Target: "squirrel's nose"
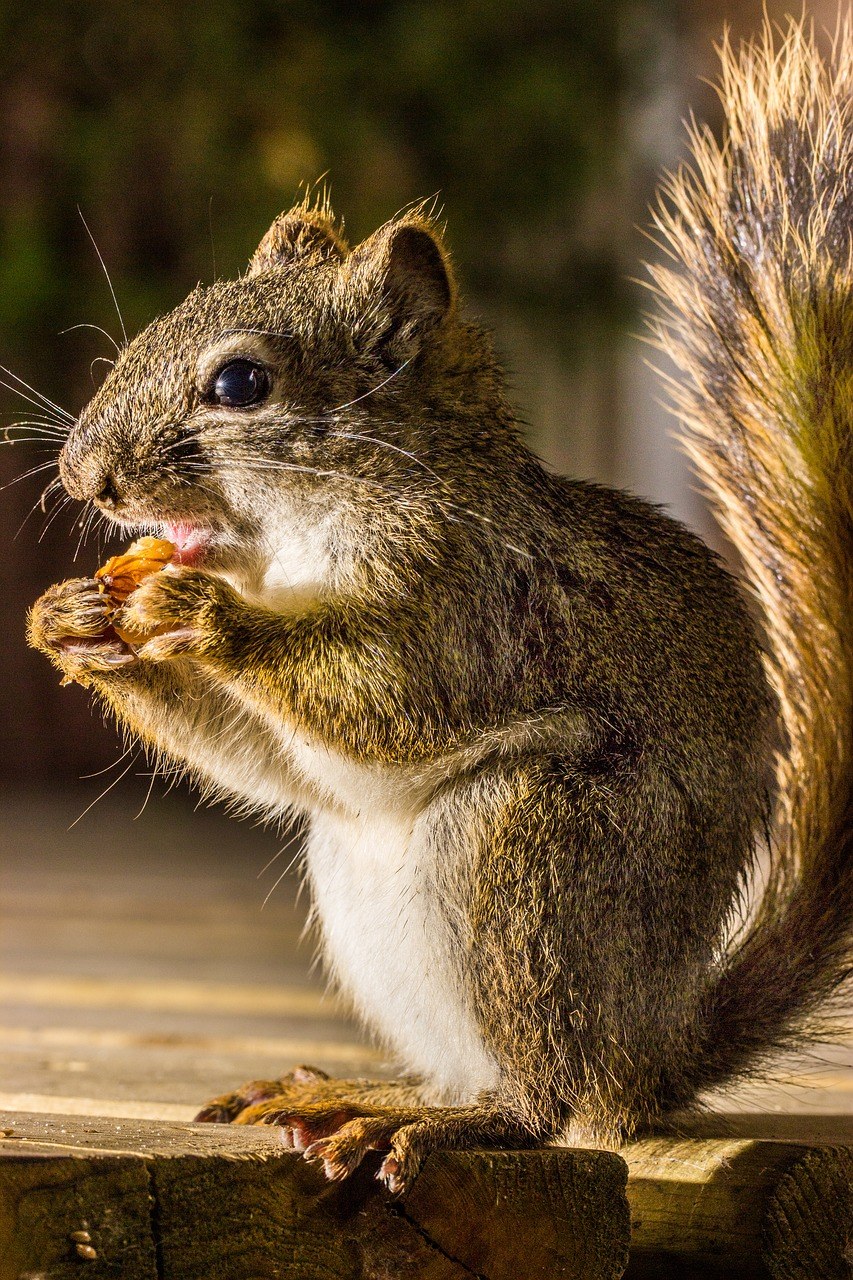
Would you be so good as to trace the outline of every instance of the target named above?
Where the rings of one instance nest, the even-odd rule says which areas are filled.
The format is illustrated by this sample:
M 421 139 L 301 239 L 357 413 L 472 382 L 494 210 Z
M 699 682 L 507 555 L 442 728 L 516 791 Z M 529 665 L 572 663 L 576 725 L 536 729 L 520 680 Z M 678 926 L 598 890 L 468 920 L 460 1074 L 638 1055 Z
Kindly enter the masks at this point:
M 79 459 L 66 447 L 60 452 L 59 465 L 61 478 L 64 486 L 71 497 L 85 501 L 96 501 L 99 505 L 111 508 L 118 506 L 121 500 L 119 489 L 114 472 L 105 469 L 92 458 Z
M 103 479 L 101 490 L 95 496 L 95 500 L 103 506 L 114 507 L 118 505 L 120 501 L 120 497 L 114 476 L 109 472 Z

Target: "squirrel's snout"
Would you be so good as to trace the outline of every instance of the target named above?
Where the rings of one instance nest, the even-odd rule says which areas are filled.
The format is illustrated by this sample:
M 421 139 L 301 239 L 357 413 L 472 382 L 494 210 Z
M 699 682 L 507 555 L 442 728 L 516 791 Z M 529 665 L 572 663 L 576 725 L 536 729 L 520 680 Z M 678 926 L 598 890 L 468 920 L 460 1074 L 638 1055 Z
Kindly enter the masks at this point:
M 79 459 L 66 445 L 62 450 L 59 457 L 59 469 L 63 485 L 71 497 L 84 501 L 94 501 L 104 507 L 115 507 L 119 505 L 121 498 L 119 487 L 114 473 L 95 458 Z

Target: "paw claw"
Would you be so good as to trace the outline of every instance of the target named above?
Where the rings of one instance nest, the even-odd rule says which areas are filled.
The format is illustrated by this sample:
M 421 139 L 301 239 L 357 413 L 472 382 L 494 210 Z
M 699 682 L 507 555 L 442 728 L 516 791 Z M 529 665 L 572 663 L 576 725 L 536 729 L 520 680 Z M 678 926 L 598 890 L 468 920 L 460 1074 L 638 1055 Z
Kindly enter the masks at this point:
M 293 1083 L 300 1084 L 311 1084 L 330 1080 L 329 1075 L 321 1069 L 302 1064 L 296 1066 L 290 1074 L 289 1078 Z
M 319 1139 L 308 1146 L 303 1153 L 303 1159 L 310 1164 L 322 1163 L 325 1177 L 330 1181 L 340 1181 L 349 1176 L 355 1166 L 344 1160 L 336 1159 L 334 1155 L 329 1153 L 334 1151 L 334 1145 L 331 1139 Z
M 92 579 L 73 579 L 54 585 L 35 603 L 29 614 L 28 633 L 30 643 L 50 656 L 62 669 L 66 677 L 63 684 L 75 679 L 85 684 L 89 675 L 132 663 L 136 658 L 113 629 L 111 607 Z
M 290 1117 L 284 1117 L 279 1122 L 290 1135 L 290 1145 L 295 1152 L 306 1153 L 317 1140 L 312 1141 L 310 1134 L 305 1127 Z
M 205 634 L 205 618 L 210 606 L 225 590 L 225 585 L 209 574 L 196 570 L 169 567 L 161 573 L 152 575 L 131 595 L 122 610 L 118 620 L 122 630 L 139 639 L 137 645 L 139 656 L 149 661 L 157 662 L 198 651 Z
M 383 1182 L 391 1194 L 398 1195 L 406 1189 L 407 1181 L 400 1161 L 392 1155 L 388 1155 L 383 1161 L 376 1175 L 378 1181 Z
M 198 651 L 202 637 L 200 632 L 192 628 L 180 628 L 152 638 L 138 646 L 137 653 L 140 658 L 153 662 L 166 661 L 173 658 L 188 655 Z

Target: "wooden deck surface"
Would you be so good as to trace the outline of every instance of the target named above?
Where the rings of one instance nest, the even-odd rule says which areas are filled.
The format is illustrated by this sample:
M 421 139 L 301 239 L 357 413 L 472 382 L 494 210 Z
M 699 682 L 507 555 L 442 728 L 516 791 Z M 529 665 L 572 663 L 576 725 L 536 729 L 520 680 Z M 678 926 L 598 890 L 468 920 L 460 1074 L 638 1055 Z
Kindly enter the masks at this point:
M 309 939 L 300 943 L 306 904 L 297 905 L 298 880 L 289 873 L 264 901 L 295 850 L 291 847 L 267 867 L 285 839 L 205 810 L 194 812 L 185 797 L 156 797 L 138 820 L 133 792 L 104 799 L 69 830 L 87 802 L 77 795 L 4 804 L 0 833 L 0 1108 L 182 1120 L 191 1118 L 205 1098 L 245 1079 L 277 1075 L 295 1062 L 312 1062 L 338 1074 L 369 1074 L 382 1069 L 381 1059 L 324 989 Z
M 274 1076 L 303 1060 L 338 1074 L 374 1074 L 392 1070 L 325 989 L 310 938 L 300 941 L 307 907 L 294 870 L 273 886 L 295 853 L 292 846 L 268 866 L 286 839 L 217 812 L 193 809 L 185 796 L 154 795 L 139 818 L 134 791 L 116 789 L 69 829 L 87 804 L 86 794 L 5 801 L 0 808 L 0 1108 L 185 1120 L 210 1095 L 247 1078 Z M 853 1113 L 853 1036 L 804 1060 L 780 1065 L 774 1085 L 745 1087 L 719 1099 L 725 1111 Z
M 0 1220 L 0 1240 L 17 1242 L 0 1262 L 0 1280 L 71 1275 L 89 1245 L 72 1238 L 80 1207 L 109 1164 L 116 1178 L 107 1242 L 141 1231 L 142 1276 L 234 1280 L 283 1276 L 504 1276 L 523 1279 L 518 1257 L 534 1257 L 519 1230 L 503 1232 L 488 1216 L 501 1204 L 526 1219 L 547 1217 L 556 1232 L 529 1276 L 615 1277 L 623 1273 L 628 1211 L 618 1157 L 562 1152 L 544 1158 L 443 1155 L 431 1163 L 417 1200 L 390 1212 L 374 1184 L 356 1179 L 351 1192 L 324 1192 L 321 1177 L 258 1130 L 233 1139 L 227 1130 L 188 1124 L 204 1099 L 249 1078 L 274 1076 L 304 1061 L 339 1075 L 375 1075 L 394 1071 L 326 992 L 310 940 L 300 941 L 307 907 L 292 871 L 273 887 L 295 851 L 292 847 L 271 863 L 285 839 L 211 811 L 193 811 L 185 796 L 154 796 L 138 820 L 136 796 L 118 788 L 69 829 L 88 801 L 81 796 L 5 800 L 0 811 L 0 1128 L 0 1188 L 15 1213 L 41 1205 L 39 1221 L 66 1225 L 37 1238 Z M 805 1061 L 781 1064 L 774 1084 L 743 1089 L 717 1100 L 723 1114 L 677 1139 L 658 1139 L 627 1150 L 633 1257 L 626 1276 L 853 1276 L 853 1036 Z M 344 1219 L 350 1248 L 314 1272 L 303 1261 L 281 1262 L 281 1243 L 305 1213 L 319 1213 L 322 1206 L 326 1248 Z M 247 1220 L 201 1230 L 211 1251 L 189 1262 L 178 1204 L 210 1223 L 201 1187 L 244 1204 Z M 282 1198 L 260 1238 L 251 1208 L 271 1178 Z M 239 1177 L 232 1170 L 235 1141 L 248 1163 Z M 57 1266 L 40 1269 L 43 1252 L 56 1246 Z M 818 1237 L 829 1261 L 814 1270 Z M 120 1274 L 101 1261 L 92 1276 Z M 156 1218 L 158 1241 L 147 1234 Z

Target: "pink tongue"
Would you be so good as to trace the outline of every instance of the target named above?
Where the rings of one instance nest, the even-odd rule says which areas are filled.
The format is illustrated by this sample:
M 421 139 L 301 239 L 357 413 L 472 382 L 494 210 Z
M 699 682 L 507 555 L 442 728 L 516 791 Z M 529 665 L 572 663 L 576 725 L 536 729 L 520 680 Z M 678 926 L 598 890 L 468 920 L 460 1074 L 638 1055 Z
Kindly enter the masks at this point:
M 174 561 L 178 563 L 186 563 L 193 559 L 201 550 L 205 540 L 203 534 L 198 530 L 186 524 L 165 524 L 166 537 L 176 546 Z

